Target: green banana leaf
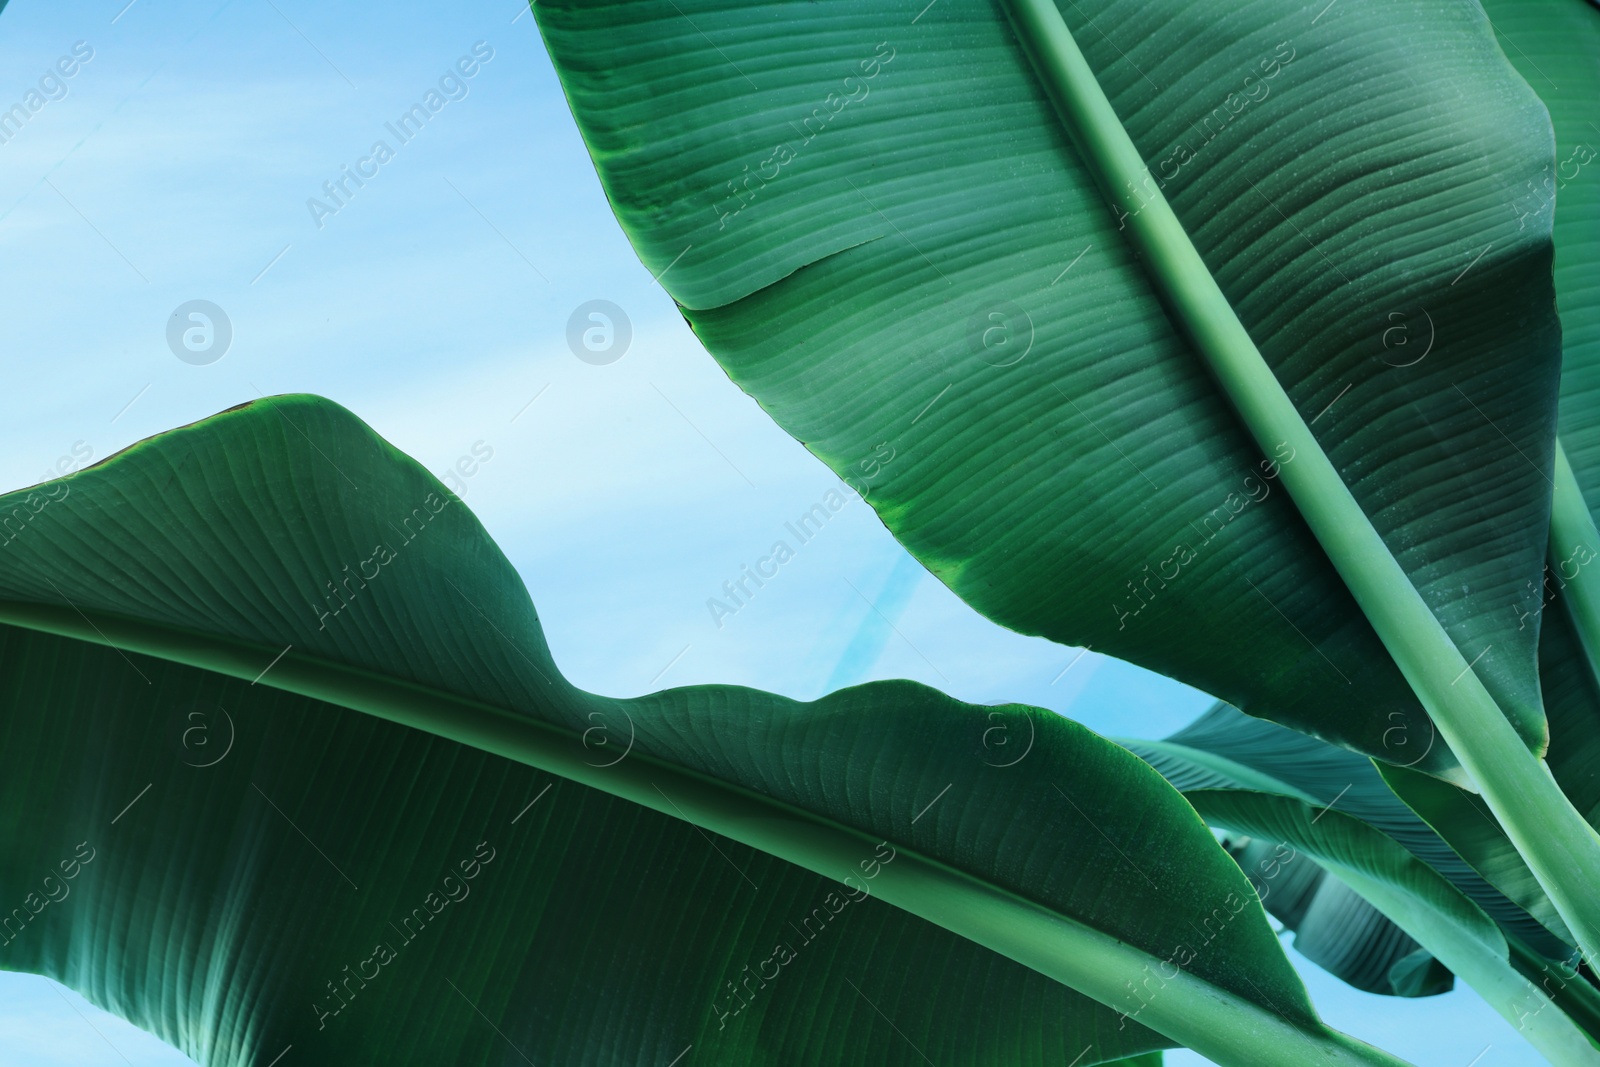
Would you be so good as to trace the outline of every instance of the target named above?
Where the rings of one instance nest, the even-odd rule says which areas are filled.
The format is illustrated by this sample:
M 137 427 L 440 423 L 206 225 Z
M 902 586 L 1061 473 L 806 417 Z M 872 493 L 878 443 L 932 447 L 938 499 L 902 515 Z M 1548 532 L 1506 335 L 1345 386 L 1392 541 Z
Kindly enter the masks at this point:
M 1387 769 L 1382 773 L 1388 786 L 1484 878 L 1563 940 L 1573 940 L 1570 933 L 1537 881 L 1479 796 L 1423 775 L 1399 769 Z
M 1246 872 L 1281 871 L 1280 878 L 1269 885 L 1258 884 L 1258 894 L 1268 911 L 1294 933 L 1294 947 L 1307 958 L 1355 988 L 1375 994 L 1420 998 L 1449 992 L 1454 986 L 1454 976 L 1398 927 L 1350 887 L 1331 877 L 1313 861 L 1286 865 L 1276 843 L 1247 838 L 1229 844 L 1229 851 Z
M 1211 823 L 1281 844 L 1289 853 L 1273 862 L 1291 865 L 1301 851 L 1352 887 L 1468 983 L 1554 1065 L 1600 1064 L 1600 1047 L 1584 1032 L 1575 1014 L 1569 1015 L 1513 962 L 1511 948 L 1493 921 L 1439 874 L 1373 827 L 1340 811 L 1318 807 L 1290 797 L 1234 789 L 1189 791 L 1185 795 Z M 1600 1001 L 1591 993 L 1584 1006 Z
M 1565 963 L 1575 952 L 1483 880 L 1387 788 L 1370 760 L 1219 705 L 1191 726 L 1161 741 L 1124 741 L 1167 777 L 1213 825 L 1251 836 L 1231 847 L 1267 909 L 1296 934 L 1296 947 L 1337 976 L 1359 988 L 1410 996 L 1441 990 L 1449 969 L 1459 972 L 1492 1006 L 1550 1055 L 1549 1039 L 1572 1055 L 1569 1040 L 1530 1032 L 1530 1020 L 1553 1008 L 1576 1027 L 1600 1041 L 1600 994 Z M 1451 788 L 1424 776 L 1402 771 L 1420 782 Z M 1569 1022 L 1545 1024 L 1565 1033 Z M 1578 675 L 1586 678 L 1581 662 L 1573 662 Z
M 559 675 L 522 582 L 462 502 L 344 409 L 316 397 L 260 400 L 146 441 L 65 479 L 0 497 L 0 513 L 23 524 L 0 552 L 0 745 L 20 756 L 0 783 L 1 966 L 49 975 L 213 1067 L 269 1064 L 292 1049 L 295 1064 L 580 1062 L 665 1063 L 694 1049 L 695 1063 L 1102 1063 L 1184 1042 L 1225 1065 L 1398 1063 L 1321 1025 L 1240 870 L 1177 792 L 1134 754 L 1039 708 L 972 708 L 909 681 L 858 686 L 809 705 L 739 687 L 699 686 L 623 701 L 580 692 Z M 982 758 L 995 714 L 1037 738 L 1027 759 L 1003 769 Z
M 1119 739 L 1122 743 L 1152 764 L 1182 792 L 1226 788 L 1243 788 L 1291 796 L 1322 807 L 1335 807 L 1387 835 L 1449 881 L 1509 934 L 1556 960 L 1571 955 L 1571 941 L 1553 933 L 1477 871 L 1452 846 L 1393 793 L 1371 760 L 1219 704 L 1191 725 L 1163 740 Z M 1412 740 L 1412 745 L 1426 745 L 1426 738 Z M 1562 711 L 1572 706 L 1564 703 L 1555 706 Z
M 1482 0 L 1510 60 L 1548 107 L 1556 136 L 1556 159 L 1526 182 L 1510 189 L 1518 211 L 1544 212 L 1554 203 L 1554 277 L 1562 330 L 1560 434 L 1569 461 L 1593 513 L 1600 517 L 1600 100 L 1600 7 L 1584 0 Z M 1538 581 L 1518 602 L 1522 610 L 1538 611 L 1547 594 Z
M 1547 571 L 1509 607 L 1522 619 L 1542 624 L 1541 672 L 1552 741 L 1549 768 L 1574 806 L 1594 826 L 1600 826 L 1600 732 L 1600 694 L 1592 668 L 1600 662 L 1600 594 L 1591 565 L 1600 547 L 1592 522 L 1600 502 L 1600 288 L 1594 277 L 1600 262 L 1600 6 L 1564 0 L 1484 0 L 1506 54 L 1548 106 L 1558 145 L 1553 164 L 1517 192 L 1518 213 L 1554 208 L 1556 249 L 1554 275 L 1563 333 L 1560 430 L 1570 476 L 1558 468 L 1557 479 L 1570 478 L 1571 497 L 1558 497 Z M 1485 877 L 1564 937 L 1566 930 L 1542 888 L 1476 796 L 1390 767 L 1384 772 L 1392 787 Z M 1542 614 L 1553 603 L 1558 611 Z
M 1562 609 L 1546 614 L 1541 637 L 1542 680 L 1552 739 L 1549 767 L 1566 796 L 1591 824 L 1600 829 L 1600 689 L 1588 668 L 1571 617 Z M 1573 939 L 1544 892 L 1512 844 L 1478 796 L 1435 779 L 1387 766 L 1382 772 L 1387 785 L 1485 879 L 1569 944 Z
M 555 1 L 532 8 L 621 226 L 717 360 L 782 426 L 845 478 L 860 478 L 884 441 L 898 457 L 873 480 L 870 499 L 883 521 L 930 570 L 977 609 L 1010 628 L 1123 657 L 1190 683 L 1245 709 L 1384 760 L 1411 761 L 1385 742 L 1431 732 L 1424 714 L 1276 479 L 1292 455 L 1260 455 L 1173 320 L 1037 82 L 999 1 L 933 4 L 854 0 L 751 6 L 700 0 Z M 1507 608 L 1544 565 L 1559 358 L 1548 206 L 1513 214 L 1509 194 L 1547 171 L 1555 154 L 1545 110 L 1504 58 L 1479 7 L 1408 0 L 1349 0 L 1318 13 L 1289 0 L 1236 7 L 1074 0 L 1060 9 L 1151 173 L 1284 387 L 1410 577 L 1530 745 L 1543 749 L 1534 627 Z M 1415 766 L 1448 776 L 1455 761 L 1441 741 Z

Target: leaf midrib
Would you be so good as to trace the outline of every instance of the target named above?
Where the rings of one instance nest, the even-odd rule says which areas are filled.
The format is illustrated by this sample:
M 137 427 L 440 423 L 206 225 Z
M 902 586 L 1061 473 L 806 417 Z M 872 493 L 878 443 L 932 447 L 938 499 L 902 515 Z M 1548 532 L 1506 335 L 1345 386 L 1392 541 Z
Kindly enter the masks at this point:
M 146 655 L 335 704 L 535 767 L 722 835 L 838 882 L 882 838 L 834 819 L 643 752 L 634 752 L 608 768 L 585 762 L 581 740 L 572 730 L 489 704 L 316 656 L 285 652 L 263 676 L 260 667 L 277 653 L 268 646 L 116 614 L 17 601 L 0 601 L 0 623 Z M 1124 985 L 1164 965 L 1157 957 L 1037 901 L 893 841 L 895 860 L 882 866 L 872 886 L 885 901 L 1119 1010 L 1131 1011 Z M 1136 1021 L 1231 1067 L 1276 1067 L 1285 1048 L 1335 1067 L 1403 1063 L 1333 1031 L 1309 1032 L 1280 1014 L 1182 970 L 1139 1012 Z M 592 696 L 569 685 L 566 691 L 579 699 Z
M 1587 954 L 1600 956 L 1600 904 L 1587 889 L 1600 881 L 1600 835 L 1563 795 L 1541 760 L 1549 729 L 1542 707 L 1498 704 L 1357 501 L 1258 349 L 1161 192 L 1153 189 L 1127 228 L 1152 281 L 1263 453 L 1288 444 L 1293 451 L 1279 472 L 1289 496 L 1445 740 Z M 1003 0 L 1028 55 L 1070 135 L 1113 203 L 1119 202 L 1117 178 L 1138 181 L 1148 170 L 1052 0 Z M 1492 32 L 1485 18 L 1481 30 L 1493 42 Z M 1509 713 L 1530 735 L 1525 741 Z

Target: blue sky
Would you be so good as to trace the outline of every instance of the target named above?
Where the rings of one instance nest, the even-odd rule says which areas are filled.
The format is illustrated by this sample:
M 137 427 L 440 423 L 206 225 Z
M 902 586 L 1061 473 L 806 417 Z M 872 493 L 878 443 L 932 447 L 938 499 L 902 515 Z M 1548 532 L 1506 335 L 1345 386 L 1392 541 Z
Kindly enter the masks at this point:
M 461 491 L 527 581 L 560 667 L 579 686 L 620 696 L 696 682 L 744 683 L 804 698 L 871 678 L 912 677 L 974 702 L 1024 701 L 1055 709 L 1108 734 L 1157 737 L 1173 731 L 1208 706 L 1204 695 L 1122 663 L 1007 632 L 977 617 L 905 555 L 862 502 L 851 502 L 735 615 L 714 621 L 706 605 L 836 481 L 725 378 L 636 259 L 608 209 L 529 15 L 515 0 L 389 3 L 378 8 L 276 0 L 13 0 L 0 19 L 0 110 L 24 98 L 63 56 L 93 51 L 0 149 L 0 294 L 9 378 L 28 387 L 0 395 L 0 490 L 35 483 L 64 455 L 103 457 L 141 438 L 264 394 L 305 390 L 335 398 L 440 475 L 476 447 L 493 451 Z M 1427 1067 L 1508 1067 L 1541 1062 L 1470 990 L 1412 1003 L 1349 991 L 1299 959 L 1321 1012 L 1335 1025 Z M 190 1061 L 44 979 L 0 973 L 0 1048 L 7 1067 L 169 1067 Z M 592 299 L 614 302 L 632 326 L 627 352 L 606 365 L 576 359 L 566 340 L 573 311 Z M 199 365 L 174 356 L 165 327 L 175 308 L 197 299 L 220 307 L 233 334 L 222 358 Z M 448 104 L 403 146 L 384 130 L 478 45 L 475 73 L 447 86 Z M 332 214 L 307 207 L 328 182 L 361 165 L 371 177 Z M 364 163 L 376 139 L 390 140 L 394 158 Z M 1177 1052 L 1174 1065 L 1206 1062 Z

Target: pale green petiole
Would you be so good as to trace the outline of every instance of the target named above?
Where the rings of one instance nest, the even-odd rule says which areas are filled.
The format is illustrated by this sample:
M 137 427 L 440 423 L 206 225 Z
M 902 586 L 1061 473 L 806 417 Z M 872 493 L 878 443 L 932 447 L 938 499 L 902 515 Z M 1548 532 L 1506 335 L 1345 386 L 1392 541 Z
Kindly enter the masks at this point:
M 1285 442 L 1294 449 L 1295 462 L 1281 468 L 1285 488 L 1433 720 L 1590 959 L 1600 959 L 1600 838 L 1569 802 L 1542 761 L 1531 753 L 1425 602 L 1348 489 L 1256 347 L 1161 192 L 1146 181 L 1147 168 L 1052 0 L 1005 0 L 1008 14 L 1072 139 L 1120 216 L 1152 279 L 1264 453 Z

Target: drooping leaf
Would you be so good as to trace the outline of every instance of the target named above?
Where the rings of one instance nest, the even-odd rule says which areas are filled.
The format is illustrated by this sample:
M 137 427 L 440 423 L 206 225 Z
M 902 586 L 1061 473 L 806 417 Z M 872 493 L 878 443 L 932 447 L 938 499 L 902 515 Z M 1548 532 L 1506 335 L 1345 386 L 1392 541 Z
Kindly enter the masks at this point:
M 1390 965 L 1387 977 L 1388 986 L 1399 996 L 1411 998 L 1429 996 L 1449 991 L 1454 985 L 1454 976 L 1425 949 L 1419 947 L 1416 951 Z
M 1336 808 L 1386 834 L 1448 880 L 1509 933 L 1557 959 L 1570 954 L 1570 943 L 1559 939 L 1475 869 L 1389 789 L 1371 760 L 1220 704 L 1189 726 L 1161 741 L 1123 739 L 1123 743 L 1151 763 L 1181 791 L 1240 788 L 1291 796 L 1322 807 Z M 1429 735 L 1401 737 L 1398 725 L 1390 749 L 1421 755 L 1432 743 Z
M 843 476 L 865 483 L 883 521 L 933 572 L 982 612 L 1012 628 L 1116 654 L 1192 683 L 1249 710 L 1382 758 L 1397 721 L 1418 735 L 1429 728 L 1411 694 L 1274 478 L 1289 456 L 1258 454 L 1172 320 L 1053 113 L 998 3 L 903 5 L 886 0 L 754 5 L 539 3 L 534 10 L 619 221 L 717 359 L 782 425 Z M 1539 101 L 1504 60 L 1480 11 L 1470 5 L 1347 2 L 1319 17 L 1286 0 L 1231 9 L 1076 0 L 1061 11 L 1158 183 L 1262 351 L 1396 556 L 1528 741 L 1542 745 L 1533 634 L 1504 607 L 1543 566 L 1559 350 L 1549 276 L 1549 211 L 1513 215 L 1503 195 L 1546 169 L 1554 152 Z M 1437 744 L 1417 767 L 1444 774 L 1453 759 Z M 898 458 L 877 463 L 880 442 Z
M 1317 807 L 1289 797 L 1235 789 L 1191 791 L 1185 794 L 1209 822 L 1288 847 L 1289 857 L 1278 862 L 1291 864 L 1301 851 L 1346 882 L 1465 980 L 1554 1065 L 1600 1064 L 1600 1051 L 1572 1016 L 1556 1008 L 1551 999 L 1512 962 L 1511 950 L 1495 923 L 1449 882 L 1386 835 L 1367 824 L 1336 810 Z
M 1350 887 L 1329 876 L 1314 860 L 1293 865 L 1272 854 L 1276 843 L 1247 838 L 1230 845 L 1230 851 L 1245 872 L 1280 869 L 1280 878 L 1268 886 L 1257 884 L 1265 908 L 1294 932 L 1294 946 L 1301 954 L 1355 988 L 1376 994 L 1415 997 L 1438 995 L 1453 989 L 1453 976 L 1424 949 Z
M 1342 979 L 1364 988 L 1382 969 L 1383 983 L 1402 996 L 1439 988 L 1453 968 L 1520 1031 L 1549 1007 L 1600 1043 L 1600 992 L 1566 962 L 1575 952 L 1490 885 L 1388 789 L 1372 761 L 1220 705 L 1192 725 L 1162 741 L 1126 741 L 1174 783 L 1214 825 L 1253 836 L 1232 849 L 1267 909 L 1297 933 L 1296 946 Z M 1360 910 L 1332 896 L 1323 906 L 1340 910 L 1360 924 L 1340 928 L 1337 917 L 1312 915 L 1328 882 L 1323 871 L 1330 872 L 1388 921 L 1366 921 Z M 1547 1039 L 1566 1047 L 1569 1038 L 1547 1033 L 1529 1036 L 1550 1056 Z M 1397 934 L 1419 941 L 1426 951 L 1401 952 Z M 1302 948 L 1299 937 L 1311 918 L 1311 942 Z M 1565 1033 L 1569 1024 L 1544 1021 Z M 1545 632 L 1546 646 L 1559 630 Z M 1499 930 L 1486 936 L 1484 922 Z M 1423 775 L 1409 777 L 1442 786 Z M 1566 725 L 1557 714 L 1552 727 Z
M 1284 1054 L 1338 1064 L 1397 1062 L 1321 1026 L 1242 875 L 1179 795 L 1140 759 L 1089 731 L 1035 708 L 977 709 L 904 681 L 855 687 L 808 706 L 751 690 L 708 685 L 623 701 L 583 693 L 560 677 L 518 577 L 459 499 L 340 407 L 313 397 L 256 402 L 140 444 L 66 479 L 0 498 L 0 513 L 25 517 L 0 554 L 0 745 L 27 758 L 0 782 L 0 891 L 25 909 L 0 965 L 49 974 L 215 1067 L 264 1063 L 291 1045 L 300 1064 L 668 1061 L 692 1046 L 700 1063 L 1099 1063 L 1184 1041 L 1221 1062 L 1268 1065 Z M 983 735 L 998 714 L 1037 739 L 1028 759 L 1004 769 L 984 760 Z M 1228 938 L 1193 944 L 1192 916 L 1222 914 Z M 218 760 L 209 746 L 219 711 L 237 734 Z M 1161 995 L 1146 1003 L 1134 990 L 1153 968 L 1163 971 Z

